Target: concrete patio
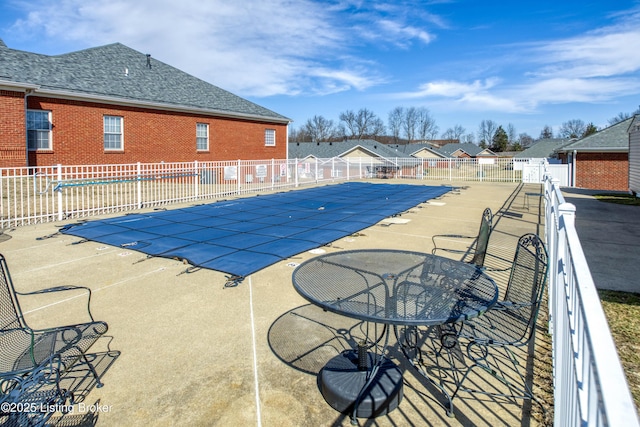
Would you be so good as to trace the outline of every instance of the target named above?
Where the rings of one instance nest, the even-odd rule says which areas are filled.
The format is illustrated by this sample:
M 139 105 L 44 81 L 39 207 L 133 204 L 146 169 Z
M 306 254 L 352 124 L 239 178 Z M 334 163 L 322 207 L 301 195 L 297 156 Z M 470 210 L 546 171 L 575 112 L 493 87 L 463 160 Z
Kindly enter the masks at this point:
M 190 269 L 180 260 L 149 258 L 136 251 L 89 242 L 55 232 L 65 223 L 52 223 L 20 228 L 4 233 L 11 238 L 0 243 L 0 251 L 7 258 L 16 289 L 26 291 L 61 285 L 83 285 L 93 289 L 92 310 L 95 319 L 108 322 L 110 339 L 104 338 L 94 347 L 98 369 L 104 372 L 102 388 L 96 388 L 83 371 L 72 372 L 67 380 L 81 401 L 72 413 L 54 417 L 54 425 L 153 426 L 238 426 L 349 426 L 350 418 L 333 410 L 322 398 L 315 377 L 326 361 L 351 345 L 339 331 L 352 329 L 358 333 L 357 321 L 317 310 L 295 292 L 290 279 L 296 265 L 316 255 L 306 252 L 252 274 L 235 287 L 225 287 L 225 273 L 202 269 Z M 525 207 L 525 193 L 540 193 L 540 185 L 474 182 L 453 184 L 462 189 L 404 212 L 399 223 L 382 222 L 320 249 L 328 252 L 366 248 L 393 248 L 431 252 L 431 235 L 446 233 L 476 235 L 482 210 L 489 206 L 494 213 L 494 231 L 491 238 L 486 264 L 493 267 L 509 267 L 518 237 L 529 232 L 544 234 L 541 197 L 530 197 Z M 546 415 L 530 416 L 532 411 L 541 413 L 540 405 L 461 392 L 454 402 L 456 418 L 447 418 L 441 392 L 416 375 L 392 341 L 388 355 L 404 368 L 404 399 L 396 410 L 375 419 L 359 419 L 359 425 L 392 426 L 537 426 Z M 25 298 L 20 301 L 31 326 L 53 325 L 79 320 L 85 300 L 66 296 Z M 542 306 L 535 348 L 529 349 L 536 362 L 522 354 L 522 370 L 535 379 L 533 389 L 551 416 L 544 390 L 550 363 L 550 345 L 545 326 L 546 306 Z M 509 273 L 491 273 L 503 290 Z M 402 181 L 418 185 L 439 183 Z

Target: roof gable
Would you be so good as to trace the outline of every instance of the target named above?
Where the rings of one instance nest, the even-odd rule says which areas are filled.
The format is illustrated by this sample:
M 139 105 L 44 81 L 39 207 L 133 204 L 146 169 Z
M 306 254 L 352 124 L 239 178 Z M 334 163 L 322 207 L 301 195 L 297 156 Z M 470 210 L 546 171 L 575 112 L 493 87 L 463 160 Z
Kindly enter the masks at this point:
M 453 154 L 461 155 L 456 153 L 461 151 L 467 154 L 472 157 L 478 156 L 484 150 L 476 145 L 472 143 L 451 143 L 443 146 L 436 150 L 447 157 L 451 157 L 455 155 Z
M 409 158 L 411 156 L 398 150 L 397 147 L 390 146 L 373 140 L 347 140 L 336 142 L 293 142 L 289 143 L 289 157 L 294 158 L 304 158 L 310 156 L 318 158 L 327 158 L 347 156 L 355 150 L 361 150 L 365 152 L 371 153 L 371 156 L 390 158 L 400 157 L 401 158 Z

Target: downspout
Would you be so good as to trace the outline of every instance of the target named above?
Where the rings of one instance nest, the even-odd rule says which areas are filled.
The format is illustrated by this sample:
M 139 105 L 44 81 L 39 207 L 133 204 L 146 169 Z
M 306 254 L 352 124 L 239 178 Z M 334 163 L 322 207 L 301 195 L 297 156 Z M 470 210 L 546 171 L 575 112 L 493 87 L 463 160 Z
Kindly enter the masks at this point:
M 572 187 L 576 187 L 576 164 L 577 150 L 574 150 L 572 154 Z
M 28 106 L 28 99 L 29 95 L 33 93 L 33 89 L 26 89 L 24 99 L 24 118 L 25 140 L 25 163 L 26 167 L 29 167 L 29 157 L 28 136 L 27 114 Z

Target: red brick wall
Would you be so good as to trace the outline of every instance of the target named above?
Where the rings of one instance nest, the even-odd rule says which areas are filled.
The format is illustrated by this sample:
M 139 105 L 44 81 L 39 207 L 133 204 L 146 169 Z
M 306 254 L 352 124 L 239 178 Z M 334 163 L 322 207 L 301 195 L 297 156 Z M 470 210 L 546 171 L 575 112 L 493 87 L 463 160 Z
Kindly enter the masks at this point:
M 22 167 L 26 165 L 26 133 L 25 124 L 24 101 L 25 93 L 12 91 L 0 90 L 0 167 Z
M 104 104 L 30 96 L 28 100 L 29 108 L 52 111 L 52 151 L 33 151 L 29 153 L 29 163 L 32 167 L 59 164 L 73 165 L 84 164 L 116 164 L 142 162 L 161 162 L 200 161 L 285 158 L 287 127 L 282 124 L 271 124 L 139 108 L 114 106 Z M 104 151 L 103 138 L 103 115 L 123 116 L 123 151 Z M 209 123 L 209 152 L 197 152 L 196 147 L 196 123 Z M 267 147 L 264 143 L 265 129 L 276 129 L 276 146 Z M 24 128 L 24 119 L 20 127 Z
M 576 187 L 600 190 L 611 190 L 628 191 L 628 153 L 590 153 L 578 152 L 576 160 Z

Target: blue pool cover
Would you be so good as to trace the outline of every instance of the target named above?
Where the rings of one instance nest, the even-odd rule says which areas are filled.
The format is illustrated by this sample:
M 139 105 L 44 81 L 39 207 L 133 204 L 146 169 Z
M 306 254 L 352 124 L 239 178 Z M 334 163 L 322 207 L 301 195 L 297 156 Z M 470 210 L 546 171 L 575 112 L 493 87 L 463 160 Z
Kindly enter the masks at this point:
M 185 260 L 195 267 L 201 267 L 224 272 L 239 277 L 245 277 L 274 263 L 305 251 L 322 246 L 375 224 L 384 218 L 399 214 L 419 204 L 448 192 L 451 187 L 402 184 L 378 184 L 350 182 L 340 184 L 204 204 L 180 209 L 130 214 L 115 218 L 72 224 L 61 229 L 63 233 L 115 246 L 125 247 L 155 256 Z

